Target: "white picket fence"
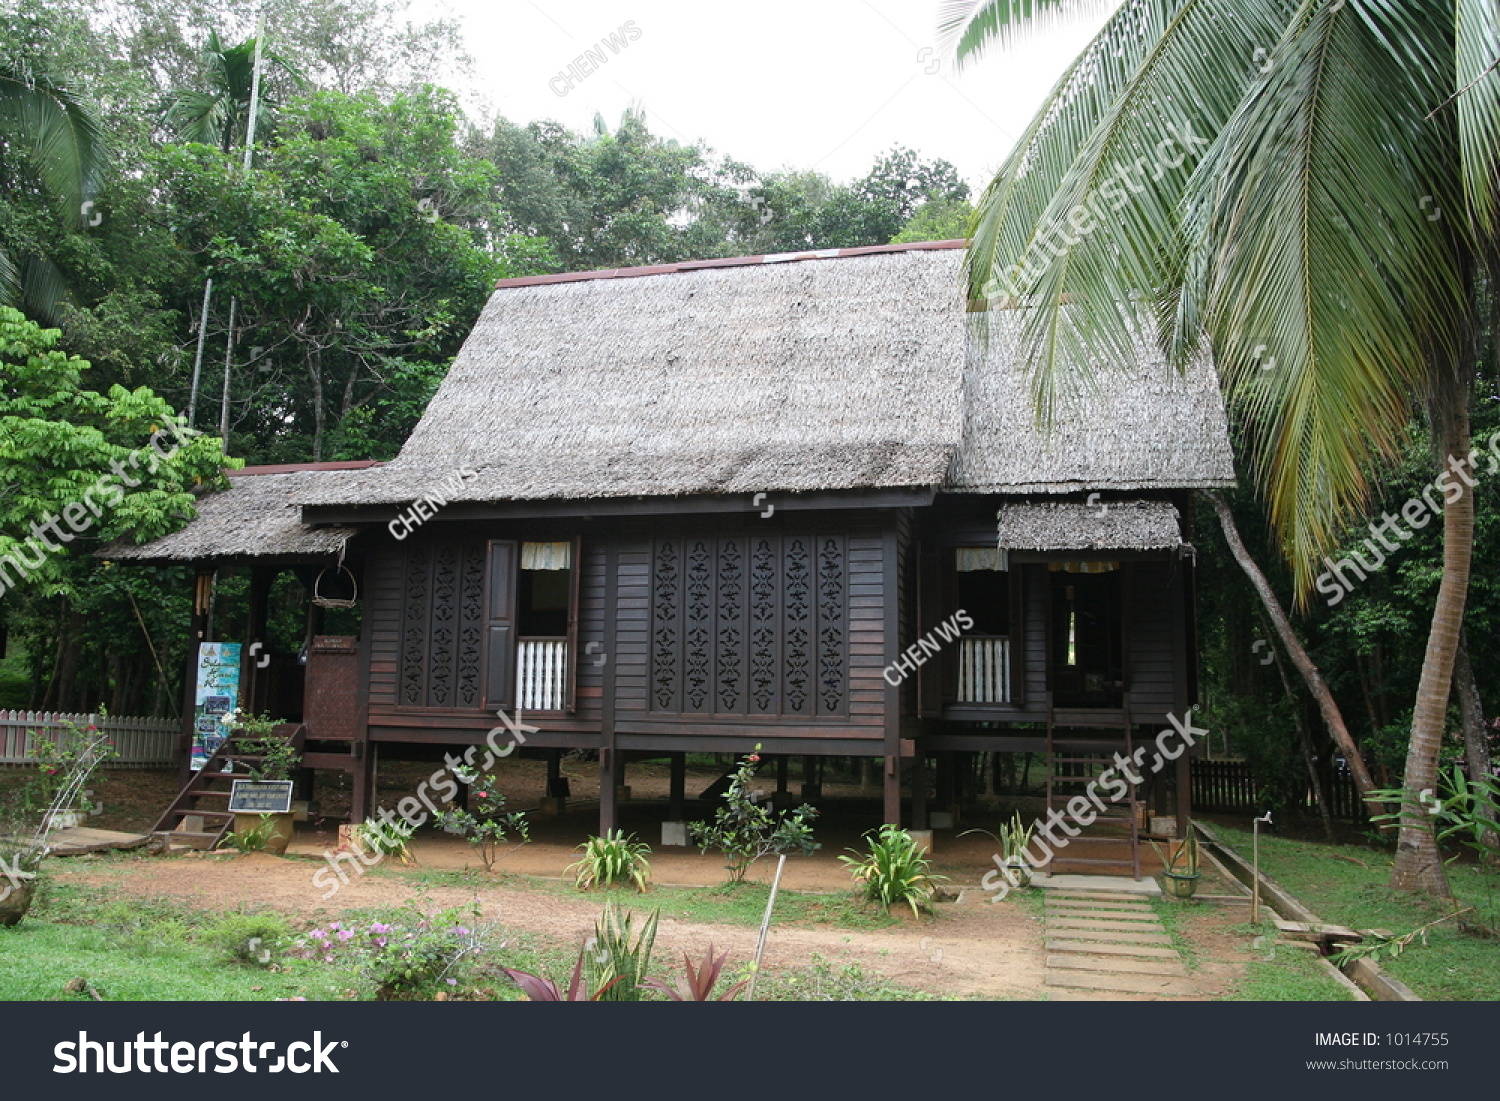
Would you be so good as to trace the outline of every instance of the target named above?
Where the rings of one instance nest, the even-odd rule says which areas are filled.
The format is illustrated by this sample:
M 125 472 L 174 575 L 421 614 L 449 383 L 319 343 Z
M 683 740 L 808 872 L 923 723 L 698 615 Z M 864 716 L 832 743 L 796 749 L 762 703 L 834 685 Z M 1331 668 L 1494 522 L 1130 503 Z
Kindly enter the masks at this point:
M 169 767 L 175 764 L 179 723 L 171 719 L 108 716 L 101 721 L 99 715 L 0 710 L 0 765 L 25 765 L 34 760 L 35 746 L 43 739 L 56 743 L 66 736 L 69 722 L 81 730 L 93 723 L 114 742 L 118 756 L 110 760 L 107 767 Z

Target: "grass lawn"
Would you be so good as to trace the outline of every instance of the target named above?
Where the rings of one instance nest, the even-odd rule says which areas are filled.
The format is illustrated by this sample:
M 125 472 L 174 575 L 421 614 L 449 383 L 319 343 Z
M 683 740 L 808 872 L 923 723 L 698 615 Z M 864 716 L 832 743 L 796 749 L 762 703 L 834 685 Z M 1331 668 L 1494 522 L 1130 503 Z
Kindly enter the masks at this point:
M 1261 867 L 1327 922 L 1363 929 L 1382 929 L 1402 934 L 1443 916 L 1445 909 L 1420 897 L 1386 888 L 1393 855 L 1377 848 L 1291 840 L 1261 834 Z M 1500 1000 L 1500 939 L 1462 931 L 1451 921 L 1435 927 L 1397 958 L 1380 957 L 1380 965 L 1426 1000 Z M 1474 906 L 1477 912 L 1465 916 L 1492 930 L 1500 928 L 1500 874 L 1467 863 L 1449 865 L 1449 879 L 1462 905 Z M 1216 824 L 1217 834 L 1248 860 L 1252 841 L 1250 832 Z
M 29 916 L 15 928 L 0 928 L 0 1001 L 93 999 L 88 990 L 67 991 L 67 984 L 81 978 L 105 1000 L 341 1000 L 372 997 L 372 986 L 352 967 L 278 954 L 270 968 L 232 961 L 220 946 L 246 918 L 124 895 L 94 885 L 86 889 L 56 878 L 47 880 Z M 833 962 L 815 954 L 804 966 L 763 971 L 756 1000 L 924 1000 L 931 996 L 898 985 L 853 963 Z M 458 994 L 484 999 L 519 1000 L 524 996 L 501 972 L 504 967 L 541 974 L 566 986 L 580 947 L 505 928 Z M 641 912 L 660 907 L 665 918 L 756 926 L 765 906 L 767 887 L 748 883 L 738 888 L 658 889 L 636 909 Z M 892 920 L 866 913 L 853 897 L 805 895 L 784 891 L 778 896 L 778 922 L 838 922 L 867 929 Z M 400 913 L 389 909 L 344 910 L 337 920 L 363 927 L 374 921 L 399 921 Z M 404 872 L 416 894 L 425 883 L 454 885 L 465 881 L 463 873 Z M 749 976 L 749 961 L 735 961 L 739 969 L 726 972 L 719 989 Z M 664 977 L 679 963 L 659 950 L 651 970 Z M 571 891 L 558 884 L 536 880 L 532 889 Z M 293 924 L 289 932 L 302 935 L 313 927 Z

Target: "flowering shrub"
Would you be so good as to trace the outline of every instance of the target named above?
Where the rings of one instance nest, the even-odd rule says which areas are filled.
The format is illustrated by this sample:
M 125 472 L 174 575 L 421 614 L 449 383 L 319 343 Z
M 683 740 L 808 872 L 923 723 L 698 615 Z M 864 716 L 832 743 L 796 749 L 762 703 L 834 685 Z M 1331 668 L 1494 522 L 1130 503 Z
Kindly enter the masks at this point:
M 491 945 L 495 923 L 481 923 L 482 911 L 477 901 L 464 906 L 435 911 L 422 909 L 409 902 L 392 921 L 334 922 L 314 929 L 296 942 L 295 953 L 316 961 L 353 970 L 378 1001 L 421 1000 L 458 989 L 468 976 L 478 956 Z
M 448 810 L 437 814 L 434 820 L 440 827 L 463 836 L 477 849 L 486 871 L 490 873 L 503 851 L 504 843 L 512 831 L 519 839 L 516 847 L 529 841 L 529 828 L 524 812 L 505 813 L 505 799 L 498 789 L 498 782 L 492 774 L 481 775 L 455 768 L 452 774 L 469 788 L 469 808 Z
M 764 856 L 786 852 L 811 853 L 820 847 L 814 841 L 810 822 L 817 814 L 816 809 L 806 804 L 780 815 L 752 798 L 749 785 L 760 762 L 759 744 L 736 772 L 713 823 L 698 821 L 687 827 L 700 850 L 718 849 L 725 855 L 731 883 L 743 882 L 751 865 Z
M 113 741 L 102 736 L 94 723 L 82 728 L 66 721 L 66 733 L 56 741 L 38 736 L 30 755 L 38 764 L 37 784 L 33 798 L 42 807 L 50 806 L 71 780 L 81 775 L 84 779 L 106 761 L 118 755 Z

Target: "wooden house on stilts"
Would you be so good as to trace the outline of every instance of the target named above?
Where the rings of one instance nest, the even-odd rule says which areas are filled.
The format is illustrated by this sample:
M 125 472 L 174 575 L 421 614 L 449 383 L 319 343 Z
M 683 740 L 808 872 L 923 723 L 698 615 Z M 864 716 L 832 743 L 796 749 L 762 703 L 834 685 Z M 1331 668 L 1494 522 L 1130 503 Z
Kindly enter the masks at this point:
M 797 758 L 866 757 L 881 763 L 884 821 L 925 826 L 931 764 L 939 807 L 963 796 L 964 762 L 978 752 L 1045 752 L 1050 801 L 1065 804 L 1098 755 L 1131 754 L 1195 702 L 1192 490 L 1234 484 L 1225 417 L 1212 367 L 1100 371 L 1094 391 L 1065 400 L 1048 431 L 1040 430 L 1005 311 L 994 311 L 989 342 L 977 340 L 961 277 L 962 241 L 731 259 L 509 280 L 498 287 L 414 433 L 392 462 L 240 471 L 181 532 L 110 555 L 124 562 L 193 562 L 203 579 L 228 564 L 250 569 L 252 638 L 263 637 L 254 608 L 278 570 L 315 575 L 340 563 L 358 580 L 360 634 L 328 637 L 311 617 L 305 667 L 281 655 L 263 670 L 246 660 L 247 699 L 301 714 L 311 766 L 351 772 L 357 818 L 367 813 L 372 763 L 414 745 L 461 747 L 481 741 L 503 711 L 537 728 L 522 752 L 551 758 L 571 748 L 598 751 L 601 831 L 616 824 L 615 792 L 631 760 L 669 758 L 680 811 L 684 754 L 761 752 Z M 1187 754 L 1139 788 L 1163 814 L 1188 815 Z

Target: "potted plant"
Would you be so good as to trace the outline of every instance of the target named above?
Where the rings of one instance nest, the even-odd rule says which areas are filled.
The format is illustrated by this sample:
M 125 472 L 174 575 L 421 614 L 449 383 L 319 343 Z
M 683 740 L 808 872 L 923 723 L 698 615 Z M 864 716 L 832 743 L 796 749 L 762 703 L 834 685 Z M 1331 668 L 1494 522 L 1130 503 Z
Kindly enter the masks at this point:
M 1198 869 L 1198 842 L 1194 828 L 1189 824 L 1185 838 L 1176 842 L 1167 842 L 1166 849 L 1156 842 L 1151 843 L 1162 863 L 1164 880 L 1168 893 L 1177 898 L 1190 898 L 1195 894 L 1197 883 L 1201 876 Z
M 275 730 L 284 723 L 265 715 L 248 715 L 234 710 L 221 720 L 230 730 L 240 752 L 253 760 L 247 766 L 248 783 L 252 785 L 284 782 L 292 779 L 301 762 L 301 755 L 290 738 L 276 735 Z M 290 811 L 267 814 L 257 813 L 235 813 L 234 830 L 235 835 L 265 836 L 259 850 L 278 855 L 284 853 L 294 835 L 294 814 Z

